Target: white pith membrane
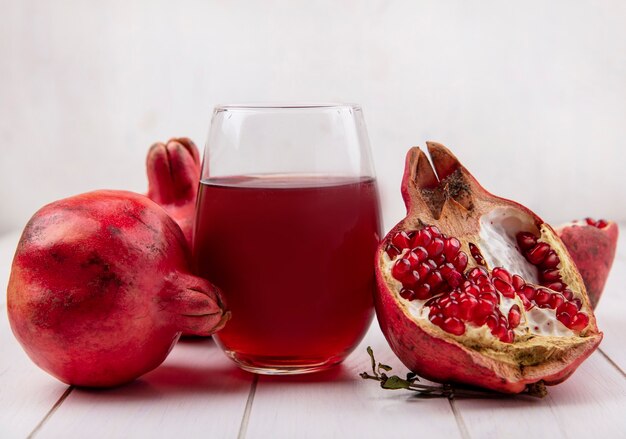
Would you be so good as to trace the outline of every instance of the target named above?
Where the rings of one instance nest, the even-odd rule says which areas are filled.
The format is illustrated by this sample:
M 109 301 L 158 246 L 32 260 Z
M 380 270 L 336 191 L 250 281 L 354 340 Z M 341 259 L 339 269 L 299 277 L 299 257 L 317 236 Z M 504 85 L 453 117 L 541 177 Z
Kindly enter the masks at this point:
M 517 303 L 521 316 L 519 325 L 513 329 L 515 337 L 514 343 L 504 343 L 494 336 L 487 325 L 478 326 L 470 322 L 465 322 L 465 333 L 459 336 L 447 332 L 429 320 L 430 307 L 425 305 L 430 299 L 422 300 L 416 299 L 409 301 L 400 296 L 400 291 L 403 287 L 402 283 L 394 278 L 391 273 L 394 263 L 410 250 L 405 248 L 398 256 L 391 258 L 383 250 L 381 264 L 387 284 L 394 293 L 399 303 L 403 304 L 412 318 L 420 324 L 461 343 L 498 359 L 519 364 L 535 364 L 550 357 L 551 353 L 584 342 L 589 325 L 581 331 L 573 331 L 560 322 L 556 317 L 555 309 L 533 306 L 527 311 L 516 292 L 514 298 L 508 298 L 499 293 L 500 302 L 497 306 L 503 315 L 507 316 L 511 307 Z M 530 217 L 517 209 L 509 207 L 498 207 L 482 217 L 480 221 L 480 231 L 473 243 L 477 245 L 486 263 L 486 269 L 490 272 L 496 267 L 503 267 L 512 275 L 517 274 L 523 277 L 526 283 L 540 285 L 537 267 L 527 261 L 517 245 L 516 237 L 519 232 L 530 232 L 539 237 L 539 242 L 546 242 L 557 254 L 561 261 L 568 261 L 569 257 L 555 241 L 553 232 L 544 226 L 538 229 Z M 591 326 L 592 315 L 587 299 L 574 288 L 574 298 L 580 299 L 583 305 L 580 311 L 588 314 Z M 573 279 L 572 268 L 561 262 L 558 268 L 564 281 L 568 282 Z M 464 273 L 477 266 L 470 255 L 470 261 Z M 461 251 L 470 254 L 467 243 L 463 243 Z

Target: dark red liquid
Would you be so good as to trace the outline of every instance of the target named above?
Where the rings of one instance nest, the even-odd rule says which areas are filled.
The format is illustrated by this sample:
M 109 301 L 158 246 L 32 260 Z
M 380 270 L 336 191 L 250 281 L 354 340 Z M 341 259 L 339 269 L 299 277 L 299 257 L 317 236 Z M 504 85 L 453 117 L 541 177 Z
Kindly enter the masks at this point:
M 380 233 L 379 203 L 375 181 L 371 178 L 305 177 L 234 177 L 209 180 L 200 184 L 194 240 L 194 263 L 198 274 L 209 279 L 222 289 L 233 317 L 217 337 L 227 353 L 241 363 L 254 367 L 296 367 L 300 365 L 331 364 L 341 361 L 361 340 L 373 317 L 374 255 Z

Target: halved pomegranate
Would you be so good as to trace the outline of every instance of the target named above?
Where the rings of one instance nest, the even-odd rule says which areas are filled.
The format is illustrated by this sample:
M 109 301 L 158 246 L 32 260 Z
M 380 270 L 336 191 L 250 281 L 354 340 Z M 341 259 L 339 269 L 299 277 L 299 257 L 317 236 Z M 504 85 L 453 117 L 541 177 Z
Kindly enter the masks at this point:
M 595 309 L 604 289 L 605 284 L 615 256 L 618 236 L 618 227 L 616 223 L 600 219 L 585 218 L 584 220 L 570 222 L 555 229 L 557 233 L 567 248 L 580 273 L 585 285 L 591 305 Z
M 423 151 L 414 147 L 408 152 L 402 190 L 408 213 L 406 218 L 392 229 L 380 245 L 377 253 L 376 272 L 378 287 L 376 306 L 379 323 L 392 349 L 410 370 L 432 381 L 463 383 L 509 393 L 521 392 L 530 384 L 542 381 L 549 385 L 564 381 L 600 343 L 602 336 L 598 329 L 581 277 L 563 244 L 551 227 L 526 207 L 488 193 L 443 145 L 427 143 L 434 169 Z

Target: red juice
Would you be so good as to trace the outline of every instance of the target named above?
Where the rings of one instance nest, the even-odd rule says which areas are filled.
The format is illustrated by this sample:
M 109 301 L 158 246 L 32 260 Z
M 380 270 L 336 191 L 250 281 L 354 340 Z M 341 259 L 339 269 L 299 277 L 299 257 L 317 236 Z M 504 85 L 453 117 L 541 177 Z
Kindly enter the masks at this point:
M 380 235 L 379 202 L 375 180 L 371 178 L 296 176 L 231 177 L 210 179 L 202 182 L 199 190 L 194 237 L 194 265 L 198 274 L 210 280 L 222 290 L 233 317 L 216 338 L 227 354 L 245 368 L 253 370 L 259 368 L 285 370 L 315 370 L 341 361 L 354 349 L 368 328 L 373 316 L 373 291 L 375 287 L 374 256 Z

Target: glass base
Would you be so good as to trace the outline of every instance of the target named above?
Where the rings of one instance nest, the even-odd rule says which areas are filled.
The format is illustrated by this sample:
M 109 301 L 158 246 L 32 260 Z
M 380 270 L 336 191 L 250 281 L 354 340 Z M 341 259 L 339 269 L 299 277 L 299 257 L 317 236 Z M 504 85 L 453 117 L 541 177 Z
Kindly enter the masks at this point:
M 342 362 L 344 358 L 340 357 L 332 357 L 326 360 L 310 360 L 299 358 L 278 358 L 274 357 L 264 358 L 265 357 L 251 359 L 232 351 L 225 350 L 226 355 L 238 365 L 243 370 L 257 374 L 270 375 L 295 375 L 306 374 L 324 371 Z

